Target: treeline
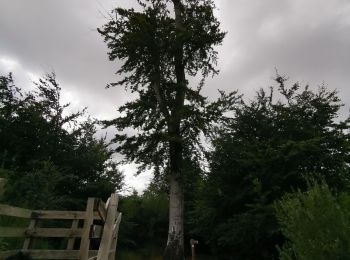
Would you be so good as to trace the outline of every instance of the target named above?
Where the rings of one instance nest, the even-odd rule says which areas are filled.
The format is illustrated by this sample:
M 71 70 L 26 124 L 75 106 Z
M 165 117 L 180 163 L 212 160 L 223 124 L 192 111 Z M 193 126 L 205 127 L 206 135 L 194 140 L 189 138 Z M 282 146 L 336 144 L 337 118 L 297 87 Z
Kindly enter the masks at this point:
M 276 246 L 283 246 L 285 237 L 276 218 L 275 204 L 286 194 L 299 190 L 307 191 L 309 180 L 324 181 L 334 190 L 343 191 L 348 189 L 349 163 L 349 121 L 341 122 L 337 116 L 341 106 L 340 99 L 335 91 L 329 91 L 323 86 L 314 92 L 307 87 L 303 88 L 297 84 L 287 87 L 285 78 L 278 76 L 276 80 L 278 85 L 268 91 L 260 90 L 253 101 L 243 103 L 237 108 L 235 116 L 226 128 L 220 130 L 213 142 L 214 149 L 210 154 L 210 170 L 199 190 L 192 213 L 195 234 L 202 238 L 216 254 L 223 255 L 228 259 L 277 259 Z M 333 223 L 318 223 L 320 229 L 326 228 L 322 225 Z M 322 250 L 322 244 L 318 247 Z
M 123 175 L 117 169 L 116 164 L 112 159 L 112 153 L 105 138 L 96 138 L 97 121 L 91 118 L 85 110 L 72 112 L 68 104 L 62 104 L 61 89 L 55 78 L 55 74 L 51 73 L 36 82 L 34 90 L 25 92 L 16 85 L 11 74 L 0 77 L 0 177 L 7 179 L 2 200 L 8 204 L 36 209 L 66 209 L 75 210 L 84 209 L 87 197 L 100 197 L 106 199 L 113 191 L 122 189 Z
M 336 91 L 329 91 L 324 85 L 315 90 L 296 84 L 289 86 L 285 77 L 276 76 L 276 86 L 267 90 L 261 89 L 252 100 L 242 99 L 236 107 L 234 118 L 219 126 L 212 140 L 212 149 L 206 154 L 210 170 L 204 171 L 196 164 L 187 160 L 184 167 L 186 181 L 185 208 L 185 246 L 190 249 L 189 238 L 200 240 L 196 253 L 204 255 L 200 259 L 226 259 L 349 259 L 350 239 L 347 226 L 349 222 L 349 175 L 350 165 L 349 120 L 341 121 L 339 114 L 342 103 Z M 139 251 L 145 259 L 155 259 L 151 249 L 157 248 L 160 256 L 166 238 L 167 220 L 167 185 L 165 180 L 157 177 L 143 195 L 133 194 L 122 201 L 121 210 L 125 213 L 121 233 L 120 242 L 124 249 L 128 247 L 131 252 Z
M 231 119 L 219 124 L 212 136 L 210 150 L 206 152 L 206 163 L 209 167 L 201 167 L 203 162 L 195 161 L 190 151 L 185 151 L 183 167 L 185 182 L 185 243 L 189 252 L 189 238 L 198 239 L 197 253 L 205 259 L 347 259 L 350 251 L 350 239 L 348 227 L 350 218 L 349 174 L 350 159 L 349 120 L 341 120 L 338 115 L 342 106 L 338 93 L 322 86 L 315 90 L 296 84 L 289 86 L 285 78 L 277 75 L 276 86 L 267 90 L 261 89 L 251 101 L 243 98 L 235 104 L 234 115 Z M 104 138 L 96 138 L 97 122 L 89 117 L 85 111 L 70 112 L 69 104 L 62 104 L 60 88 L 53 73 L 48 75 L 35 84 L 35 89 L 25 93 L 16 86 L 11 75 L 0 77 L 0 176 L 7 179 L 6 188 L 1 200 L 6 203 L 24 207 L 43 209 L 80 209 L 88 196 L 107 198 L 110 193 L 123 188 L 123 177 L 112 157 L 113 152 Z M 168 186 L 165 174 L 158 174 L 155 170 L 155 177 L 143 194 L 133 193 L 121 198 L 119 210 L 124 213 L 118 241 L 121 259 L 156 259 L 162 255 L 167 235 L 168 215 Z

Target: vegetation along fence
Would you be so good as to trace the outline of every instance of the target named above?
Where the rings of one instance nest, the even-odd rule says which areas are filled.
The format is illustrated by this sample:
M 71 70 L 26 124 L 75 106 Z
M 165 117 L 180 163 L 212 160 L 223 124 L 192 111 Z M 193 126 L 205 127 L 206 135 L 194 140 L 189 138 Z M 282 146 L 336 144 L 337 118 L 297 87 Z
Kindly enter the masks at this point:
M 118 195 L 112 194 L 105 204 L 101 199 L 91 198 L 87 199 L 86 211 L 62 211 L 40 210 L 31 210 L 0 204 L 0 215 L 12 218 L 28 219 L 29 226 L 27 228 L 11 227 L 0 227 L 0 238 L 15 238 L 22 237 L 24 240 L 22 248 L 17 250 L 0 251 L 0 259 L 5 259 L 20 252 L 27 255 L 33 259 L 68 259 L 91 260 L 115 260 L 119 224 L 121 220 L 121 213 L 117 211 L 118 201 Z M 37 246 L 39 240 L 52 238 L 65 240 L 65 249 L 58 250 L 44 249 L 38 249 Z M 56 227 L 44 227 L 45 221 Z M 61 223 L 69 223 L 68 228 Z M 93 245 L 96 249 L 92 250 Z

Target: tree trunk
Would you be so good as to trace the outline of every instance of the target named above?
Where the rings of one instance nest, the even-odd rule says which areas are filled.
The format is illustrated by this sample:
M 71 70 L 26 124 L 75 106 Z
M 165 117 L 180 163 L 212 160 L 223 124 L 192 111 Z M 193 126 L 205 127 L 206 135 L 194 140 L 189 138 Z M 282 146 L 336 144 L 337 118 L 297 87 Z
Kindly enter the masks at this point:
M 183 211 L 184 205 L 183 186 L 181 181 L 177 180 L 174 176 L 170 176 L 170 191 L 169 214 L 169 227 L 167 245 L 165 250 L 164 259 L 169 260 L 184 260 L 184 218 Z
M 184 260 L 184 196 L 183 181 L 183 177 L 181 173 L 182 157 L 182 146 L 180 142 L 175 142 L 170 145 L 170 166 L 169 185 L 170 189 L 169 198 L 169 225 L 167 245 L 165 250 L 164 257 L 165 260 Z
M 174 61 L 177 87 L 174 106 L 171 112 L 171 118 L 169 121 L 169 129 L 168 129 L 171 140 L 169 144 L 170 150 L 170 163 L 169 186 L 170 190 L 169 199 L 169 225 L 167 245 L 165 250 L 164 257 L 165 260 L 184 260 L 184 187 L 182 169 L 182 160 L 183 146 L 180 132 L 180 128 L 182 116 L 182 110 L 184 105 L 186 84 L 185 71 L 183 60 L 183 44 L 181 35 L 184 31 L 182 14 L 184 7 L 181 2 L 181 0 L 173 0 L 175 15 L 175 24 L 177 37 Z

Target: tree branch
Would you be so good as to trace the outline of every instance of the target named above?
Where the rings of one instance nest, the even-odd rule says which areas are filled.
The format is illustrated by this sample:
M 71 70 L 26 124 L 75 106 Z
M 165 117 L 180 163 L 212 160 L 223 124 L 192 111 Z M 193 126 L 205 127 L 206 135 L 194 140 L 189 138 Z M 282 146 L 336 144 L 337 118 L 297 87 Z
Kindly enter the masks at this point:
M 166 120 L 169 125 L 170 119 L 170 115 L 165 103 L 164 100 L 163 96 L 160 89 L 160 84 L 159 79 L 155 81 L 157 82 L 152 82 L 151 84 L 156 96 L 156 98 L 158 102 L 162 113 L 163 113 Z

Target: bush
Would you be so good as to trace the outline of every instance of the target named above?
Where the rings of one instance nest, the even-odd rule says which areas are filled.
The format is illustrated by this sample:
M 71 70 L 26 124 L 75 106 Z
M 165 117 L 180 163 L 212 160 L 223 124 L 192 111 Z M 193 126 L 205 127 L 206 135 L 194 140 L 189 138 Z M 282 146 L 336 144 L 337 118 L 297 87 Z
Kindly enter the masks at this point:
M 311 188 L 305 192 L 299 191 L 295 193 L 286 195 L 276 204 L 277 217 L 281 226 L 281 231 L 289 241 L 283 247 L 280 251 L 280 259 L 284 260 L 297 259 L 313 260 L 334 259 L 350 259 L 350 195 L 345 193 L 338 194 L 334 195 L 326 184 L 313 184 Z

